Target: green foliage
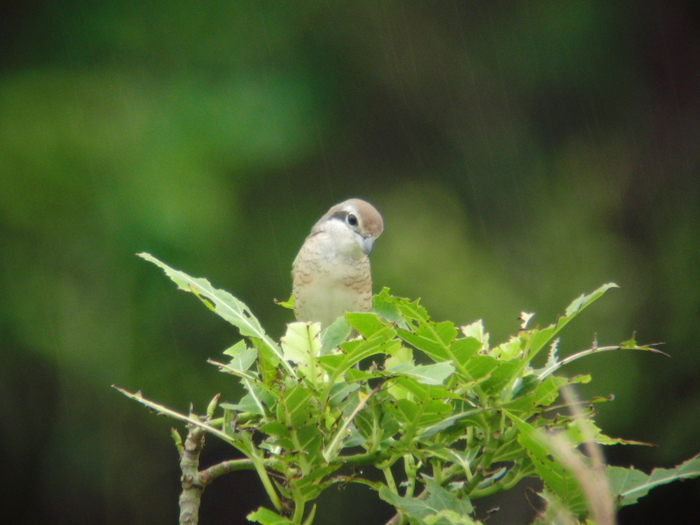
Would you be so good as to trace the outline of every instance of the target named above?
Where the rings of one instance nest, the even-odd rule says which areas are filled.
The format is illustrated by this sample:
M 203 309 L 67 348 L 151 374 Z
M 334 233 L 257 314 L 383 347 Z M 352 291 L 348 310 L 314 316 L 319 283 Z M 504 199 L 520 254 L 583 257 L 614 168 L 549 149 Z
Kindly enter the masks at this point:
M 657 351 L 632 340 L 615 347 L 594 347 L 562 361 L 558 360 L 556 334 L 577 315 L 615 285 L 611 283 L 575 300 L 555 323 L 544 328 L 527 328 L 532 315 L 523 313 L 521 329 L 504 344 L 491 348 L 481 322 L 459 328 L 449 321 L 434 322 L 419 302 L 391 296 L 386 288 L 374 298 L 374 313 L 349 313 L 322 333 L 318 324 L 290 323 L 279 345 L 270 338 L 243 303 L 203 279 L 192 278 L 146 254 L 141 256 L 159 266 L 185 291 L 192 292 L 216 313 L 239 328 L 245 338 L 224 352 L 231 360 L 227 363 L 215 363 L 222 371 L 238 378 L 247 392 L 237 403 L 222 403 L 219 427 L 209 423 L 217 400 L 209 408 L 207 422 L 174 413 L 136 395 L 132 397 L 166 415 L 180 418 L 225 440 L 245 454 L 266 488 L 275 510 L 260 508 L 248 518 L 262 524 L 312 524 L 316 508 L 306 509 L 326 488 L 339 483 L 363 483 L 373 488 L 383 500 L 396 507 L 401 524 L 474 524 L 473 500 L 512 488 L 525 477 L 538 477 L 545 483 L 544 499 L 583 521 L 596 517 L 584 475 L 571 465 L 577 462 L 586 473 L 595 466 L 574 447 L 592 441 L 603 444 L 634 443 L 605 436 L 595 424 L 593 408 L 564 410 L 554 405 L 562 388 L 591 379 L 587 376 L 569 378 L 552 375 L 569 361 L 594 352 L 613 349 Z M 697 457 L 675 469 L 654 471 L 649 477 L 633 469 L 608 467 L 609 497 L 622 505 L 633 503 L 655 485 L 700 474 Z M 352 467 L 372 466 L 384 473 L 384 482 L 372 482 Z M 542 369 L 532 368 L 532 360 L 549 344 L 549 359 Z M 360 336 L 346 342 L 352 327 Z
M 621 506 L 633 504 L 641 497 L 645 496 L 651 488 L 678 480 L 693 478 L 700 476 L 700 454 L 686 461 L 677 467 L 672 469 L 657 468 L 649 475 L 632 468 L 628 469 L 612 466 L 608 467 L 607 472 L 613 492 L 616 496 Z

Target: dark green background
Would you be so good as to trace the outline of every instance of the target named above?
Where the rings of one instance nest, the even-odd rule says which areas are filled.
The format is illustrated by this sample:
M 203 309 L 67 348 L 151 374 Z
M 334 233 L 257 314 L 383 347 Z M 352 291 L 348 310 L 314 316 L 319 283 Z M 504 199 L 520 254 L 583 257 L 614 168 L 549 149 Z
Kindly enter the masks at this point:
M 373 253 L 375 291 L 386 285 L 397 295 L 420 298 L 436 318 L 466 323 L 483 318 L 495 344 L 517 329 L 521 310 L 537 312 L 534 322 L 547 325 L 577 296 L 611 280 L 621 285 L 564 330 L 561 348 L 563 355 L 588 347 L 596 332 L 600 344 L 614 344 L 636 333 L 639 342 L 664 342 L 671 359 L 636 352 L 592 356 L 565 370 L 569 374 L 592 372 L 595 379 L 580 394 L 617 397 L 600 408 L 599 422 L 607 434 L 659 444 L 658 448 L 613 446 L 605 451 L 612 464 L 670 467 L 700 451 L 700 262 L 700 7 L 696 1 L 357 1 L 353 2 L 171 1 L 7 1 L 0 8 L 0 453 L 2 467 L 0 509 L 16 523 L 176 523 L 179 469 L 166 422 L 109 388 L 115 383 L 185 412 L 191 400 L 200 411 L 217 391 L 228 401 L 239 395 L 234 382 L 205 363 L 238 339 L 236 331 L 172 285 L 158 269 L 133 255 L 144 250 L 191 274 L 205 277 L 243 299 L 276 337 L 292 317 L 272 301 L 289 297 L 291 263 L 311 225 L 333 204 L 350 197 L 365 197 L 384 214 L 386 228 Z M 621 514 L 620 523 L 697 523 L 700 483 L 693 481 L 661 488 Z M 248 511 L 266 502 L 252 473 L 221 478 L 205 493 L 202 523 L 242 523 Z M 390 513 L 372 494 L 353 487 L 324 499 L 319 523 L 382 523 Z M 502 506 L 490 523 L 526 523 L 530 504 L 522 498 L 478 507 Z M 228 457 L 229 449 L 210 438 L 205 463 Z

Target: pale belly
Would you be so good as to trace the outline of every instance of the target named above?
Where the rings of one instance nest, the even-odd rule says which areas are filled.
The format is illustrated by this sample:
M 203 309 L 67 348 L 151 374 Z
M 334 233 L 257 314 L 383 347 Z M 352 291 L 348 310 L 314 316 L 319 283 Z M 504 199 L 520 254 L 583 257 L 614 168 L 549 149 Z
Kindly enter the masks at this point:
M 355 289 L 342 286 L 337 280 L 320 278 L 302 287 L 298 292 L 297 299 L 303 306 L 300 312 L 303 321 L 319 321 L 324 328 L 330 325 L 345 312 L 354 312 L 362 310 L 362 305 L 368 303 L 363 293 L 359 293 Z

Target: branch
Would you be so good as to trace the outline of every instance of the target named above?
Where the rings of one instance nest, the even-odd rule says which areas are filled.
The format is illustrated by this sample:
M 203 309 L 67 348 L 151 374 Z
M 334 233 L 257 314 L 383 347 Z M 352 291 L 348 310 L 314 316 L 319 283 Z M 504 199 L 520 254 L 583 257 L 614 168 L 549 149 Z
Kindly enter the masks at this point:
M 180 525 L 198 525 L 198 515 L 202 494 L 206 485 L 201 482 L 198 470 L 199 464 L 199 457 L 204 444 L 204 439 L 205 435 L 204 430 L 192 424 L 188 424 L 189 432 L 182 451 L 180 460 L 182 492 L 179 499 L 180 511 L 179 521 Z

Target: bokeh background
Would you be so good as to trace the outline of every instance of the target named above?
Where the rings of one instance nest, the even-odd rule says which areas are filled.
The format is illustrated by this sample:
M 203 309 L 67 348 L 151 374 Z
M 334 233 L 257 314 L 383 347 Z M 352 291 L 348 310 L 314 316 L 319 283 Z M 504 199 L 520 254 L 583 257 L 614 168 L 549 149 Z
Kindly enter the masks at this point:
M 594 379 L 579 395 L 616 397 L 600 407 L 598 421 L 608 434 L 658 444 L 657 448 L 616 446 L 605 450 L 610 464 L 671 467 L 700 451 L 700 4 L 695 1 L 494 0 L 487 2 L 368 1 L 320 2 L 107 0 L 92 2 L 7 0 L 0 8 L 0 403 L 1 509 L 17 523 L 176 523 L 179 469 L 167 422 L 110 389 L 115 383 L 185 412 L 192 401 L 201 411 L 215 392 L 232 401 L 239 395 L 234 382 L 206 363 L 238 339 L 238 333 L 135 254 L 144 250 L 191 274 L 205 277 L 245 301 L 275 337 L 292 316 L 272 301 L 289 297 L 291 263 L 312 224 L 333 204 L 350 197 L 366 198 L 384 214 L 386 228 L 373 253 L 375 289 L 388 285 L 395 294 L 421 299 L 435 318 L 467 323 L 482 318 L 495 344 L 517 330 L 520 311 L 536 312 L 535 321 L 546 326 L 577 296 L 611 280 L 621 285 L 566 328 L 560 347 L 563 355 L 587 348 L 596 333 L 600 344 L 614 344 L 635 335 L 643 343 L 663 341 L 671 359 L 643 353 L 613 353 L 590 357 L 565 370 L 569 374 L 592 372 Z M 620 524 L 699 523 L 700 483 L 696 480 L 660 488 L 620 514 Z M 245 514 L 266 502 L 253 473 L 241 473 L 217 480 L 205 493 L 201 523 L 245 523 Z M 391 511 L 363 489 L 352 487 L 322 499 L 319 523 L 384 523 Z M 529 523 L 536 497 L 527 491 L 518 498 L 478 505 L 481 512 L 500 505 L 490 523 Z M 207 463 L 230 457 L 231 450 L 210 438 L 203 460 Z

